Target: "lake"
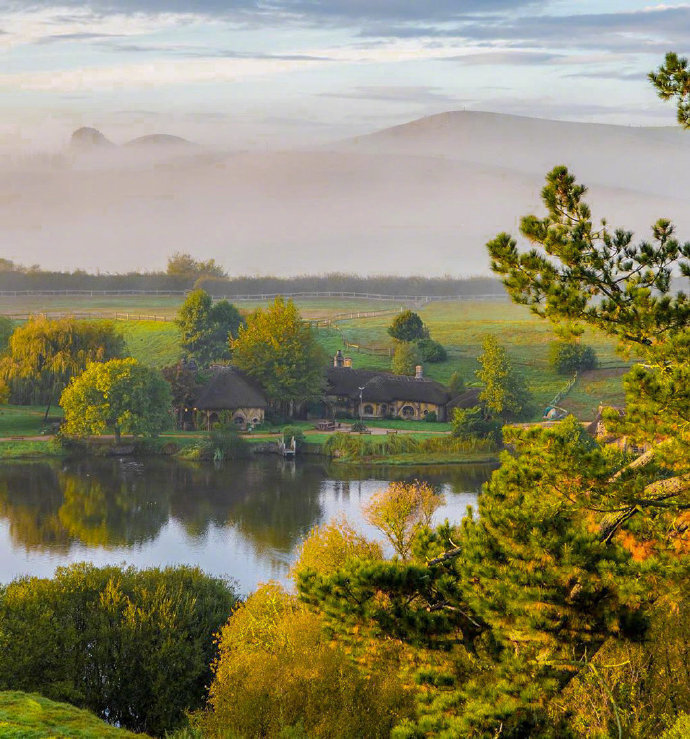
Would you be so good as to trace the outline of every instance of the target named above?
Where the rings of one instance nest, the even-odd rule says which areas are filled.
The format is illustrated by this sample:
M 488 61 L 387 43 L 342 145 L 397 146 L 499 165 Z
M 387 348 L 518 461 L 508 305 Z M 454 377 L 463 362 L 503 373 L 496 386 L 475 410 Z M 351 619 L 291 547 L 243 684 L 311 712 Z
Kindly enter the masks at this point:
M 334 465 L 321 459 L 288 461 L 272 455 L 218 465 L 192 463 L 168 459 L 91 459 L 0 463 L 0 583 L 21 575 L 51 576 L 57 566 L 86 560 L 98 565 L 127 563 L 140 567 L 185 564 L 197 565 L 208 573 L 233 577 L 243 595 L 252 591 L 258 583 L 274 578 L 286 583 L 288 571 L 302 540 L 312 528 L 341 514 L 362 533 L 375 538 L 378 533 L 362 519 L 362 504 L 391 480 L 426 480 L 446 496 L 446 505 L 436 513 L 436 520 L 460 520 L 493 470 L 493 465 L 464 465 L 410 468 L 356 468 Z

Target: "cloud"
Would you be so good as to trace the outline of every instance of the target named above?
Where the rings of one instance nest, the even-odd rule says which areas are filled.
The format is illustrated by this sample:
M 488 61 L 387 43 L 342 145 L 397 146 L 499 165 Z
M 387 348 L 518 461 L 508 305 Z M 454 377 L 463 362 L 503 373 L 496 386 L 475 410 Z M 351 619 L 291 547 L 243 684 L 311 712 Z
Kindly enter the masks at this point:
M 360 86 L 348 91 L 320 93 L 318 97 L 345 99 L 422 104 L 433 103 L 448 105 L 466 104 L 471 101 L 438 91 L 438 88 L 427 86 Z
M 536 51 L 509 50 L 505 51 L 477 52 L 444 57 L 445 61 L 453 62 L 471 65 L 496 65 L 525 66 L 551 64 L 567 58 L 564 54 Z
M 148 54 L 188 58 L 264 60 L 289 61 L 331 61 L 330 57 L 323 55 L 318 56 L 309 54 L 291 53 L 273 53 L 253 51 L 246 52 L 226 49 L 216 49 L 183 45 L 159 44 L 144 44 L 125 43 L 121 44 L 106 44 L 109 50 L 120 52 Z
M 382 38 L 433 38 L 499 45 L 505 48 L 556 49 L 602 49 L 619 52 L 641 52 L 660 53 L 674 45 L 684 46 L 690 34 L 690 5 L 677 6 L 662 6 L 636 11 L 558 15 L 538 14 L 493 14 L 455 24 L 435 25 L 427 19 L 419 25 L 371 25 L 362 29 L 360 36 Z
M 38 8 L 71 7 L 88 8 L 99 14 L 188 14 L 217 17 L 252 17 L 256 19 L 269 19 L 292 18 L 307 22 L 330 20 L 337 23 L 355 23 L 366 21 L 385 20 L 391 22 L 406 22 L 424 20 L 438 22 L 458 20 L 473 15 L 508 11 L 542 5 L 544 0 L 196 0 L 192 5 L 186 0 L 81 0 L 12 0 L 0 3 L 5 11 L 20 12 Z

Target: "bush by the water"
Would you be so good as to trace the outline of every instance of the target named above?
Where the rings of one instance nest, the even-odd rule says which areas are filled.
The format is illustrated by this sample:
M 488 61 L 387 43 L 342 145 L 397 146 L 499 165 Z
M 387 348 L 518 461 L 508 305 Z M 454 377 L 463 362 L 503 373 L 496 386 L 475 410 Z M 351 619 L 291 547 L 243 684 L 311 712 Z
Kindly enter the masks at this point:
M 554 341 L 549 346 L 549 362 L 553 369 L 560 374 L 571 374 L 577 371 L 582 371 L 594 369 L 598 366 L 598 359 L 595 351 L 591 346 L 573 342 L 565 341 Z
M 501 430 L 502 424 L 494 418 L 486 416 L 481 406 L 477 406 L 467 409 L 454 408 L 452 421 L 452 436 L 459 439 L 487 439 L 497 442 L 501 440 Z
M 303 448 L 306 442 L 303 430 L 297 426 L 285 426 L 282 431 L 282 438 L 287 447 L 291 444 L 293 437 L 295 440 L 297 451 Z
M 202 441 L 199 447 L 199 458 L 211 461 L 224 461 L 238 459 L 246 457 L 250 451 L 247 442 L 239 436 L 238 432 L 233 428 L 213 429 Z
M 210 666 L 216 651 L 213 638 L 237 601 L 233 587 L 223 579 L 207 576 L 198 568 L 186 567 L 140 570 L 117 567 L 98 568 L 86 563 L 58 569 L 54 578 L 21 577 L 0 589 L 0 689 L 34 692 L 90 710 L 114 724 L 159 736 L 182 725 L 187 711 L 202 708 L 211 676 Z

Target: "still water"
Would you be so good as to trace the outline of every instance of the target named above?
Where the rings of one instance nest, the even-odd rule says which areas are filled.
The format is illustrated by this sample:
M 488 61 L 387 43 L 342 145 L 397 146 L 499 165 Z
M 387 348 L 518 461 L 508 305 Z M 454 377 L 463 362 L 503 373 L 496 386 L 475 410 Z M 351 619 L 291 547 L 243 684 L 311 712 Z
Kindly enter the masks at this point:
M 490 465 L 408 468 L 346 468 L 321 461 L 286 461 L 277 457 L 263 457 L 216 466 L 163 459 L 88 459 L 54 462 L 10 462 L 0 464 L 0 583 L 21 575 L 50 576 L 57 566 L 85 560 L 99 565 L 128 563 L 141 567 L 185 563 L 199 566 L 206 572 L 233 578 L 244 595 L 252 591 L 258 583 L 274 578 L 284 582 L 300 544 L 311 528 L 341 514 L 363 533 L 374 538 L 377 534 L 362 518 L 362 504 L 391 480 L 426 480 L 445 495 L 446 505 L 436 513 L 436 520 L 461 520 L 494 467 Z

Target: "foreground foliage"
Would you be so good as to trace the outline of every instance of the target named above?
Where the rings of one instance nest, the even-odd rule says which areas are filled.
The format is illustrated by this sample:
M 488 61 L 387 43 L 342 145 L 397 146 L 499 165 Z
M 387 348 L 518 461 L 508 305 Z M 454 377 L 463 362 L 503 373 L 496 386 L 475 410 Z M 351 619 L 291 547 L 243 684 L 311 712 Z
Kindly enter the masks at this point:
M 225 582 L 189 567 L 143 570 L 113 567 L 98 568 L 85 564 L 58 569 L 53 579 L 21 578 L 0 589 L 0 690 L 23 690 L 90 709 L 103 718 L 133 730 L 161 735 L 183 723 L 185 712 L 203 706 L 215 649 L 212 635 L 221 627 L 235 602 L 234 590 Z
M 382 738 L 389 736 L 392 726 L 411 711 L 411 699 L 395 672 L 386 669 L 389 656 L 381 649 L 376 667 L 365 672 L 360 669 L 347 652 L 328 637 L 320 618 L 274 584 L 261 586 L 244 604 L 237 608 L 220 634 L 218 659 L 214 668 L 215 676 L 210 691 L 210 710 L 199 719 L 207 736 L 277 737 Z

